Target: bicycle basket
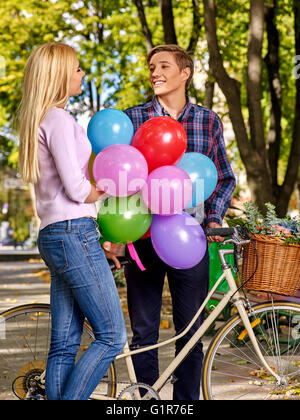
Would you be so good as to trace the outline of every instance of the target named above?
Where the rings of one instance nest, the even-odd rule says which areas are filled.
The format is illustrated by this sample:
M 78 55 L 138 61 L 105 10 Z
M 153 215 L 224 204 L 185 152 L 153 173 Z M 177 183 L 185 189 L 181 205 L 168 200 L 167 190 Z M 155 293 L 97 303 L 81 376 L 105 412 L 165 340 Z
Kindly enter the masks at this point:
M 262 291 L 275 293 L 287 296 L 295 296 L 300 286 L 300 244 L 284 244 L 284 238 L 278 238 L 266 235 L 256 234 L 250 234 L 252 240 L 254 244 L 250 243 L 244 250 L 242 269 L 242 279 L 244 283 L 254 272 L 257 262 L 257 256 L 258 254 L 258 263 L 257 270 L 254 276 L 245 284 L 245 288 L 256 291 Z M 256 254 L 254 246 L 256 246 L 257 254 Z

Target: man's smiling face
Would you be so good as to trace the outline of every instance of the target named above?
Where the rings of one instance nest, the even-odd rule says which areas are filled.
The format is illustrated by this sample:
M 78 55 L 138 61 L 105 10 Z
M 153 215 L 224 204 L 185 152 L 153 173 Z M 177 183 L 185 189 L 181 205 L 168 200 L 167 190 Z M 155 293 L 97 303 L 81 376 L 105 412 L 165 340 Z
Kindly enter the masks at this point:
M 155 94 L 159 96 L 163 96 L 185 89 L 185 85 L 187 78 L 187 74 L 186 69 L 181 71 L 176 61 L 175 56 L 173 53 L 165 51 L 155 53 L 152 57 L 149 64 L 150 76 L 150 81 L 153 88 Z

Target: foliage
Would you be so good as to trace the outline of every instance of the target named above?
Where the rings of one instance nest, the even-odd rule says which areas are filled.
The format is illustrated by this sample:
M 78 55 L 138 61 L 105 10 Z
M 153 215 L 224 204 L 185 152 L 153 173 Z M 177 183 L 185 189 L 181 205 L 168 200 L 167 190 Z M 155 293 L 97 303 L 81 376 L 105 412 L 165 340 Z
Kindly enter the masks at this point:
M 295 244 L 296 243 L 300 243 L 300 221 L 295 218 L 286 217 L 284 218 L 278 218 L 275 210 L 275 206 L 270 203 L 266 203 L 265 206 L 267 210 L 265 216 L 262 215 L 257 206 L 250 202 L 244 204 L 244 216 L 240 218 L 235 218 L 227 221 L 229 226 L 244 225 L 250 233 L 268 235 L 281 238 L 285 238 L 285 243 Z
M 37 2 L 33 0 L 7 0 L 0 5 L 0 18 L 1 36 L 0 55 L 6 59 L 6 78 L 0 80 L 0 127 L 6 123 L 11 124 L 20 96 L 21 83 L 24 65 L 32 49 L 37 45 L 54 40 L 68 42 L 76 48 L 83 68 L 87 73 L 83 95 L 71 101 L 80 104 L 76 108 L 76 115 L 88 110 L 92 113 L 102 106 L 122 109 L 145 101 L 151 92 L 145 58 L 146 52 L 145 43 L 134 2 L 129 0 L 95 0 L 83 1 L 66 0 Z M 219 43 L 226 66 L 232 75 L 238 78 L 243 87 L 245 83 L 247 64 L 247 32 L 249 20 L 249 2 L 245 0 L 217 0 L 216 5 Z M 293 111 L 292 105 L 295 94 L 291 76 L 291 49 L 293 49 L 292 8 L 288 0 L 280 0 L 277 19 L 281 37 L 281 82 L 286 93 L 283 97 L 284 144 L 282 150 L 285 163 L 287 159 L 288 144 L 291 132 Z M 187 49 L 192 27 L 192 0 L 175 0 L 173 4 L 174 20 L 178 44 Z M 144 2 L 145 13 L 154 46 L 164 42 L 159 2 Z M 207 48 L 204 38 L 203 5 L 199 2 L 202 28 L 196 56 L 202 69 L 207 69 Z M 263 102 L 267 131 L 268 127 L 269 94 L 267 84 L 267 76 L 264 72 L 263 87 Z M 244 87 L 242 93 L 242 100 L 245 112 L 247 107 Z M 196 96 L 203 97 L 198 91 Z M 221 113 L 227 113 L 225 108 Z M 88 103 L 92 100 L 94 104 Z
M 7 178 L 15 178 L 16 172 L 11 170 L 0 177 L 0 225 L 2 221 L 9 221 L 10 225 L 13 230 L 13 237 L 16 243 L 23 242 L 29 235 L 29 225 L 34 215 L 29 190 L 24 186 L 21 188 L 11 189 L 4 185 Z M 4 204 L 6 205 L 6 211 L 2 211 L 5 209 Z
M 18 149 L 16 141 L 8 136 L 2 135 L 0 133 L 0 164 L 2 168 L 8 168 L 8 167 L 16 169 L 17 165 L 17 161 Z
M 116 283 L 116 284 L 118 287 L 122 287 L 126 286 L 126 282 L 124 274 L 124 269 L 122 268 L 123 269 L 115 270 L 113 272 L 114 279 Z
M 61 31 L 68 27 L 64 19 L 64 11 L 66 8 L 66 0 L 38 2 L 34 0 L 7 0 L 0 3 L 0 25 L 1 31 L 0 56 L 4 57 L 6 65 L 5 73 L 6 77 L 0 79 L 0 127 L 6 124 L 11 126 L 16 109 L 20 100 L 23 72 L 25 63 L 30 53 L 35 46 L 44 43 L 60 39 Z
M 210 58 L 210 69 L 226 99 L 229 113 L 241 157 L 246 170 L 248 183 L 253 201 L 263 210 L 265 202 L 271 202 L 276 205 L 277 212 L 282 216 L 286 213 L 291 195 L 294 189 L 299 169 L 300 145 L 299 130 L 297 126 L 299 120 L 297 116 L 300 111 L 300 86 L 298 78 L 294 74 L 293 63 L 300 53 L 299 28 L 300 3 L 296 0 L 270 0 L 263 2 L 255 2 L 232 0 L 204 0 L 206 37 Z M 240 26 L 245 30 L 241 34 Z
M 135 0 L 41 0 L 6 0 L 0 3 L 0 31 L 1 37 L 0 54 L 6 62 L 5 76 L 0 78 L 0 163 L 15 168 L 17 160 L 17 144 L 13 139 L 13 121 L 16 109 L 20 100 L 23 71 L 26 60 L 34 47 L 48 41 L 62 41 L 74 46 L 78 54 L 81 66 L 86 72 L 83 93 L 69 102 L 69 109 L 75 117 L 83 114 L 89 118 L 97 111 L 105 106 L 123 109 L 147 101 L 152 94 L 145 57 L 147 50 Z M 279 49 L 281 96 L 282 103 L 280 156 L 278 164 L 278 185 L 281 185 L 288 165 L 294 124 L 296 87 L 292 72 L 293 63 L 292 58 L 296 55 L 293 6 L 294 0 L 265 0 L 265 7 L 274 7 L 276 27 L 279 33 L 280 41 Z M 248 129 L 249 112 L 246 87 L 248 58 L 247 54 L 250 2 L 246 0 L 215 0 L 215 4 L 218 42 L 227 73 L 240 84 L 242 112 Z M 213 80 L 208 64 L 208 54 L 204 28 L 204 10 L 202 1 L 186 0 L 173 0 L 172 5 L 177 42 L 181 46 L 187 49 L 193 29 L 193 5 L 199 2 L 200 35 L 195 54 L 197 69 L 194 79 L 200 79 L 193 90 L 193 95 L 201 105 L 205 94 L 205 80 Z M 165 43 L 160 5 L 160 1 L 147 1 L 142 2 L 153 45 Z M 266 61 L 264 60 L 261 88 L 261 102 L 263 113 L 265 136 L 267 140 L 271 122 L 270 89 Z M 215 95 L 213 109 L 223 117 L 228 117 L 227 101 Z M 241 158 L 235 140 L 231 146 L 235 162 Z M 268 50 L 267 36 L 265 29 L 262 59 L 266 57 Z M 262 196 L 266 189 L 257 180 Z M 267 178 L 263 172 L 263 182 L 267 182 Z M 259 155 L 265 154 L 263 149 Z

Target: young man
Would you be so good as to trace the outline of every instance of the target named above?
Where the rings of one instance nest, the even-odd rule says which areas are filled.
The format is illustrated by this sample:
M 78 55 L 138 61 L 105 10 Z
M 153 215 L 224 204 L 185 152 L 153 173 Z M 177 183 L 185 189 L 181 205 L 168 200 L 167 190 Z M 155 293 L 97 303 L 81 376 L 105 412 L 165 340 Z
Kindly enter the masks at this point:
M 175 119 L 182 124 L 187 134 L 188 142 L 188 151 L 205 154 L 214 161 L 218 171 L 218 183 L 214 193 L 205 203 L 205 213 L 204 226 L 209 227 L 221 227 L 223 218 L 228 207 L 235 187 L 235 178 L 226 156 L 222 125 L 218 116 L 210 110 L 191 103 L 185 92 L 193 76 L 194 68 L 193 61 L 187 53 L 176 45 L 162 45 L 154 48 L 147 56 L 150 74 L 150 79 L 155 95 L 153 101 L 125 110 L 126 114 L 131 118 L 135 131 L 147 120 L 159 116 L 168 116 Z M 125 272 L 128 290 L 128 305 L 133 335 L 131 349 L 156 343 L 159 335 L 160 316 L 164 279 L 167 274 L 173 305 L 173 321 L 177 333 L 183 329 L 193 317 L 207 295 L 209 280 L 209 256 L 207 251 L 201 262 L 193 268 L 181 270 L 175 269 L 162 262 L 153 249 L 150 238 L 135 242 L 135 248 L 146 270 L 142 272 L 134 262 L 126 267 Z M 173 400 L 199 400 L 201 370 L 203 357 L 202 344 L 198 344 L 175 371 L 176 382 L 174 383 Z M 157 350 L 134 355 L 134 363 L 138 381 L 152 385 L 159 376 Z M 178 353 L 203 321 L 202 316 L 187 335 L 176 342 L 176 353 Z M 216 242 L 221 238 L 215 237 Z

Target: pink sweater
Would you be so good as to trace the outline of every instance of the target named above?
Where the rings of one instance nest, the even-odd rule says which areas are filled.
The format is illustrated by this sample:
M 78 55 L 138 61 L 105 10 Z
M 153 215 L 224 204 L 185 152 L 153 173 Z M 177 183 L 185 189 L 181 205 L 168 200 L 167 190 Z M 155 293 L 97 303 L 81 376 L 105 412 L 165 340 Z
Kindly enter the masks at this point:
M 91 191 L 91 185 L 85 174 L 88 174 L 88 163 L 91 153 L 91 146 L 83 128 L 79 126 L 73 118 L 68 112 L 61 108 L 53 107 L 49 111 L 39 127 L 39 137 L 38 156 L 40 173 L 40 177 L 35 186 L 37 212 L 41 222 L 40 229 L 42 229 L 51 223 L 88 216 L 93 217 L 97 217 L 96 207 L 94 203 L 83 203 Z

